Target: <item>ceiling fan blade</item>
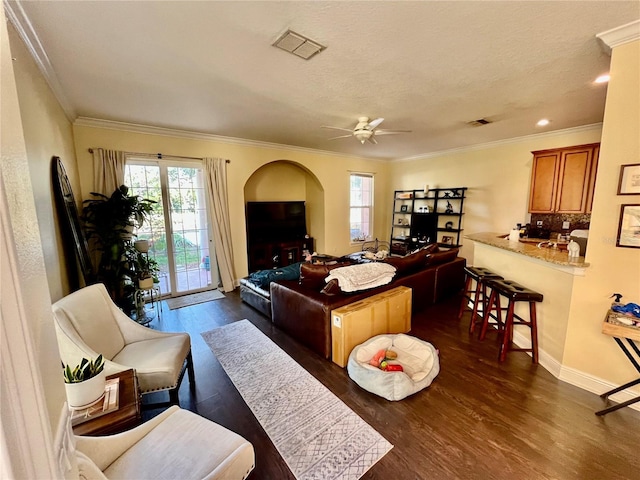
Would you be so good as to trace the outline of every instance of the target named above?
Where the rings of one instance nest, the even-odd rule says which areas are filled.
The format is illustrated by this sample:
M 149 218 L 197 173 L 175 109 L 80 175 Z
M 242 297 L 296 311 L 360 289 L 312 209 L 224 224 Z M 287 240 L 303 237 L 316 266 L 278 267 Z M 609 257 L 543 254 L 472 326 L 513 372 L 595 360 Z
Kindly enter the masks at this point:
M 329 138 L 326 140 L 333 140 L 343 138 L 351 137 L 354 135 L 352 134 L 347 134 L 349 135 L 345 135 L 334 137 Z
M 371 121 L 363 128 L 365 128 L 369 130 L 373 130 L 374 129 L 384 121 L 384 118 L 381 117 Z
M 373 144 L 378 144 L 378 143 L 375 139 L 373 135 L 368 138 L 368 141 Z
M 329 126 L 321 126 L 321 128 L 331 129 L 343 131 L 349 132 L 353 132 L 353 130 L 352 129 L 348 129 L 339 127 Z
M 376 130 L 374 133 L 377 135 L 384 135 L 395 134 L 406 133 L 410 133 L 413 131 L 409 130 Z

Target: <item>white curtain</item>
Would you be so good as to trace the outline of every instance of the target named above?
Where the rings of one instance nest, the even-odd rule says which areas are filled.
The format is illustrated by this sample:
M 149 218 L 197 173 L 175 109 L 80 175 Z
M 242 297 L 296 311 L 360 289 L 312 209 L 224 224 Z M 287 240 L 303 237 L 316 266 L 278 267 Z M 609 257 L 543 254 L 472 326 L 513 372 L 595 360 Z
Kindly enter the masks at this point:
M 121 151 L 107 150 L 100 148 L 93 148 L 94 177 L 94 188 L 93 192 L 100 193 L 109 196 L 120 186 L 124 183 L 125 161 L 125 153 Z
M 231 291 L 235 288 L 235 275 L 228 203 L 228 195 L 226 171 L 227 160 L 218 158 L 203 158 L 209 210 L 213 220 L 212 226 L 215 248 L 215 252 L 224 293 Z

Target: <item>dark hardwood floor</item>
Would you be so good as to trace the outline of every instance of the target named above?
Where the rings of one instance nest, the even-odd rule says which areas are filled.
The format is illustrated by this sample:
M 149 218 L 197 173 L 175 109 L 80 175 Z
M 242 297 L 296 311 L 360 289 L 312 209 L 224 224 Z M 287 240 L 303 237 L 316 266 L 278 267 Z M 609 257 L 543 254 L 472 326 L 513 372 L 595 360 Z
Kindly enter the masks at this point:
M 201 333 L 232 322 L 247 318 L 394 445 L 393 449 L 364 475 L 366 479 L 640 479 L 640 412 L 625 408 L 602 417 L 593 414 L 604 405 L 598 396 L 558 380 L 542 367 L 531 365 L 530 357 L 523 353 L 511 352 L 503 364 L 497 362 L 497 344 L 494 337 L 481 342 L 468 334 L 469 311 L 457 321 L 458 300 L 454 298 L 414 316 L 412 320 L 412 334 L 430 342 L 440 351 L 441 372 L 429 388 L 399 402 L 390 402 L 360 389 L 348 376 L 346 371 L 303 347 L 273 326 L 267 318 L 241 302 L 237 290 L 224 299 L 171 311 L 165 304 L 161 318 L 153 321 L 152 328 L 169 331 L 187 331 L 191 335 L 196 377 L 196 393 L 190 394 L 188 378 L 184 379 L 180 392 L 181 405 L 240 434 L 253 444 L 256 452 L 256 467 L 250 479 L 294 479 L 292 474 L 202 338 Z M 160 410 L 146 410 L 145 419 L 155 415 Z

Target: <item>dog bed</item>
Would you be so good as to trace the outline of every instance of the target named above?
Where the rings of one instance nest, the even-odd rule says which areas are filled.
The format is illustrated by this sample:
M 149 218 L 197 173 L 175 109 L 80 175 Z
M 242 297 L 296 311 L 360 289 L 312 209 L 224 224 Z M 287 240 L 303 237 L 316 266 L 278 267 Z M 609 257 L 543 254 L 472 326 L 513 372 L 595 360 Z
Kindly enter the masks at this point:
M 368 391 L 391 401 L 400 400 L 429 386 L 439 372 L 439 364 L 438 351 L 429 343 L 405 334 L 382 334 L 374 337 L 355 347 L 350 354 L 347 366 L 348 374 L 359 386 Z M 374 355 L 382 349 L 391 349 L 397 353 L 397 359 L 388 363 L 402 365 L 404 372 L 387 372 L 368 364 Z

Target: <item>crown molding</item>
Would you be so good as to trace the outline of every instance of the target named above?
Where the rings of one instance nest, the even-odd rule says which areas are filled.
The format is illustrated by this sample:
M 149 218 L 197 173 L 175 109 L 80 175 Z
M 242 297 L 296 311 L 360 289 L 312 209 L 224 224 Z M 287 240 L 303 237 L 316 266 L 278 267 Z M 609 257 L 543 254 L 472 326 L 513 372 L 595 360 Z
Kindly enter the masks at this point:
M 602 128 L 602 123 L 597 123 L 588 125 L 553 131 L 517 137 L 474 145 L 439 151 L 421 155 L 395 159 L 396 162 L 407 162 L 411 161 L 422 160 L 439 157 L 445 155 L 475 151 L 522 142 L 528 140 L 533 140 L 577 133 L 594 130 Z
M 640 39 L 640 20 L 636 20 L 636 21 L 611 29 L 596 35 L 610 50 L 621 45 Z
M 3 0 L 4 9 L 7 17 L 12 24 L 23 41 L 45 79 L 68 119 L 72 122 L 76 117 L 76 112 L 64 92 L 53 67 L 44 48 L 39 39 L 29 19 L 23 9 L 20 0 Z
M 378 159 L 315 149 L 260 141 L 243 139 L 234 137 L 229 137 L 199 132 L 146 125 L 117 121 L 92 118 L 79 116 L 73 123 L 74 126 L 80 126 L 94 128 L 98 128 L 151 135 L 200 140 L 251 147 L 257 147 L 271 149 L 285 150 L 317 155 L 330 156 L 336 156 L 378 162 L 388 162 L 389 160 Z

